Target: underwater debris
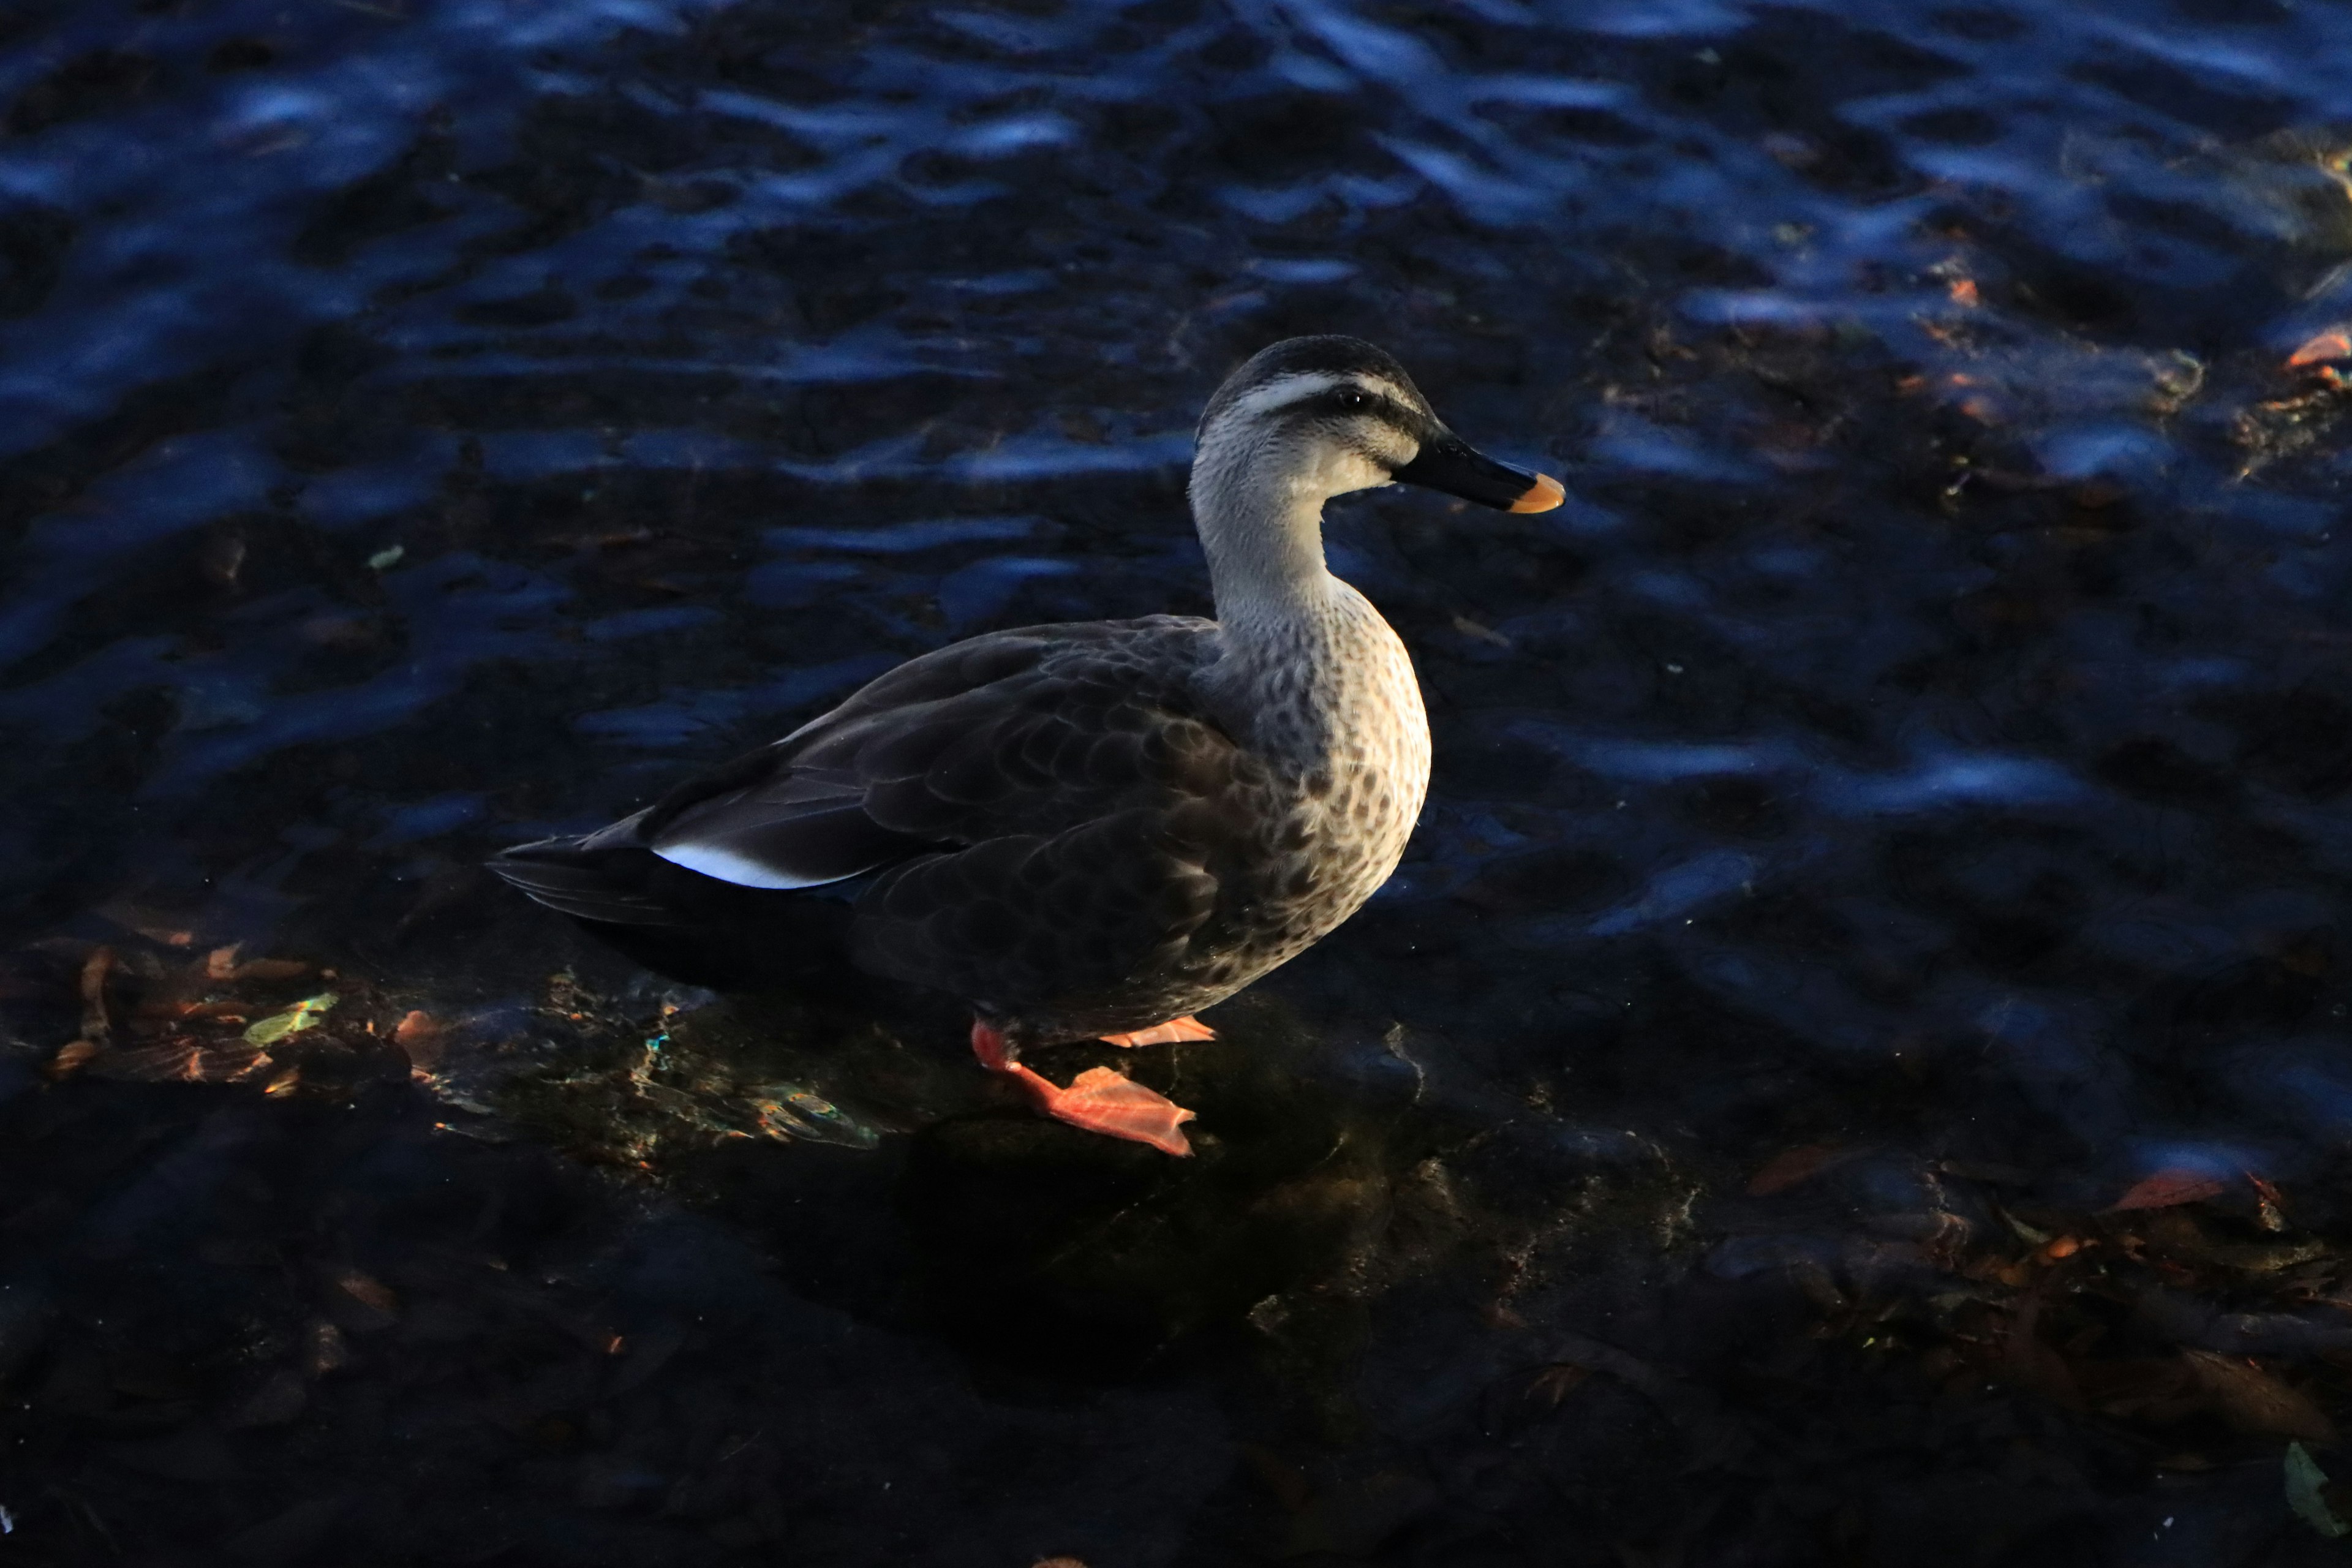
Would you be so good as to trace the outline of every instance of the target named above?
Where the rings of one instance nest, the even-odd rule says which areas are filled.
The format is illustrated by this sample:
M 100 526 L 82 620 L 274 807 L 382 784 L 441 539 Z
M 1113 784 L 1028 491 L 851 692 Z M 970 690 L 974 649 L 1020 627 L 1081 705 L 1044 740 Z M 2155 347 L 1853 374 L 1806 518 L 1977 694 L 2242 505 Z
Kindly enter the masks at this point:
M 2284 1489 L 2289 1508 L 2325 1538 L 2336 1539 L 2352 1533 L 2352 1528 L 2336 1512 L 2326 1494 L 2333 1489 L 2326 1474 L 2299 1441 L 2289 1443 L 2284 1459 Z
M 748 1091 L 761 1130 L 773 1139 L 799 1139 L 861 1149 L 877 1148 L 880 1134 L 874 1129 L 864 1125 L 811 1089 L 789 1083 L 758 1086 Z
M 576 1155 L 661 1177 L 662 1156 L 732 1142 L 812 1142 L 863 1151 L 878 1148 L 882 1130 L 841 1107 L 802 1079 L 803 1058 L 767 1025 L 747 1032 L 730 1011 L 701 996 L 689 1005 L 667 995 L 653 1020 L 594 994 L 568 973 L 549 976 L 547 1000 L 536 1012 L 562 1041 L 537 1065 L 503 1077 L 496 1097 L 503 1113 L 552 1134 Z M 436 1075 L 428 1086 L 446 1102 L 452 1099 Z

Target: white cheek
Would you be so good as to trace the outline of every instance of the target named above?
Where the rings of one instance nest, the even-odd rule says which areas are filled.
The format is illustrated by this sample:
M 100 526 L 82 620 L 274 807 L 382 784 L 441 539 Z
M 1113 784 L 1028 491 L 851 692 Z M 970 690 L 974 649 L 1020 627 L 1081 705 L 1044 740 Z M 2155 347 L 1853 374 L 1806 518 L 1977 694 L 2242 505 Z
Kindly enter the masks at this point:
M 1337 449 L 1325 452 L 1308 472 L 1298 477 L 1298 489 L 1331 495 L 1389 484 L 1391 476 L 1385 468 L 1351 450 Z

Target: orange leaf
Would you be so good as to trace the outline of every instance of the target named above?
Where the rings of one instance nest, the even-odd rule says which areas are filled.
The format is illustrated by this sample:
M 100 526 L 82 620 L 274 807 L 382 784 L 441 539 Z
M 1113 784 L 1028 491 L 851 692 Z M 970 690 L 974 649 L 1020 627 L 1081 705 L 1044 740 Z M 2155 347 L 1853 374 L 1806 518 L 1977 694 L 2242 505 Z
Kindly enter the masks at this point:
M 1810 1179 L 1832 1160 L 1840 1152 L 1832 1145 L 1808 1145 L 1790 1149 L 1769 1161 L 1751 1176 L 1745 1191 L 1751 1196 L 1769 1196 L 1793 1187 Z
M 1976 307 L 1980 303 L 1979 289 L 1974 280 L 1965 278 L 1952 280 L 1949 286 L 1949 297 L 1952 301 L 1964 307 Z
M 71 1075 L 101 1052 L 101 1047 L 88 1039 L 76 1039 L 60 1047 L 45 1068 L 46 1075 L 54 1079 L 61 1079 Z
M 2158 1171 L 2138 1182 L 2105 1212 L 2108 1213 L 2170 1207 L 2202 1201 L 2224 1192 L 2226 1184 L 2205 1172 L 2181 1168 L 2169 1168 Z
M 2298 367 L 2335 360 L 2352 359 L 2352 340 L 2344 329 L 2336 328 L 2319 333 L 2304 343 L 2289 358 L 2287 363 L 2290 367 Z

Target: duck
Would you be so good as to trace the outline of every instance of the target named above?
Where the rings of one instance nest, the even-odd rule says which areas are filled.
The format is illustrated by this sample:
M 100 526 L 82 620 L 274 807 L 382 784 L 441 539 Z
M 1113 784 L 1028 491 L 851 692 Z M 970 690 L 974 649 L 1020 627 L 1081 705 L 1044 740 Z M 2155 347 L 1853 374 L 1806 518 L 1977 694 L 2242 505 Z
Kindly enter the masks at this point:
M 1197 1017 L 1330 934 L 1390 879 L 1424 804 L 1433 747 L 1420 687 L 1405 644 L 1364 595 L 1328 568 L 1322 510 L 1333 497 L 1390 484 L 1418 486 L 1506 513 L 1544 512 L 1564 500 L 1559 482 L 1484 456 L 1451 431 L 1391 354 L 1354 336 L 1316 334 L 1275 342 L 1241 363 L 1209 397 L 1197 427 L 1188 500 L 1213 587 L 1213 618 L 1173 615 L 996 630 L 932 650 L 893 668 L 782 738 L 675 786 L 651 805 L 594 832 L 515 845 L 488 862 L 499 878 L 654 967 L 691 978 L 700 957 L 727 947 L 779 974 L 849 967 L 869 978 L 954 999 L 971 1011 L 972 1055 L 1055 1121 L 1182 1157 L 1193 1112 L 1111 1068 L 1093 1067 L 1064 1087 L 1028 1065 L 1024 1052 L 1092 1038 L 1130 1048 L 1215 1037 Z

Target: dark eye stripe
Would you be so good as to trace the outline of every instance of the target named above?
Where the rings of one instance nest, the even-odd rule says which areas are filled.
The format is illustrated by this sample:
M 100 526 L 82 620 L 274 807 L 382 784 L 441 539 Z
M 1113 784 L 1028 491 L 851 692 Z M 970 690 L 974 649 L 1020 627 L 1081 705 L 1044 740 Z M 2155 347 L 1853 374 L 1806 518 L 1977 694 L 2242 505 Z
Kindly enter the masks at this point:
M 1328 416 L 1367 416 L 1377 418 L 1406 436 L 1418 439 L 1422 432 L 1422 420 L 1415 413 L 1380 395 L 1351 387 L 1338 387 L 1290 405 L 1289 412 Z

